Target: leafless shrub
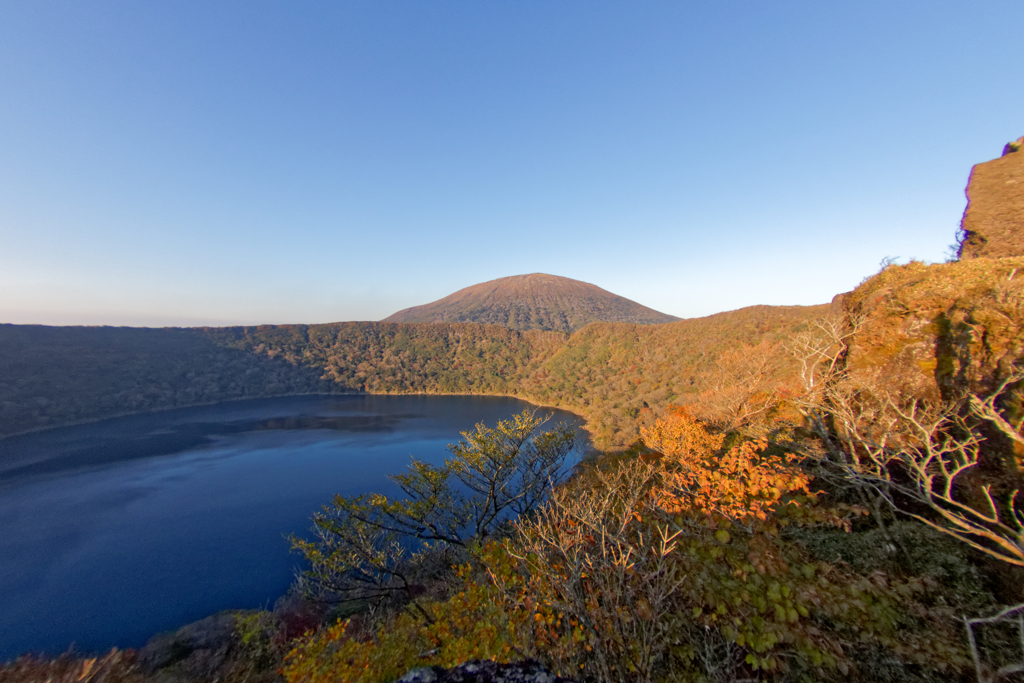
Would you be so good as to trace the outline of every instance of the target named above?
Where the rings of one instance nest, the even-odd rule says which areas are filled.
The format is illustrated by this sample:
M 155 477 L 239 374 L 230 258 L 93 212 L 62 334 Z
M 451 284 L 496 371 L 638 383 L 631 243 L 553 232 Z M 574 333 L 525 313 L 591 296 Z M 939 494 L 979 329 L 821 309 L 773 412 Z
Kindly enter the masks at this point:
M 751 433 L 763 432 L 766 420 L 778 406 L 784 390 L 782 380 L 788 360 L 779 343 L 769 340 L 765 340 L 755 345 L 744 345 L 721 353 L 699 379 L 704 388 L 696 401 L 688 406 L 695 416 L 723 431 L 742 429 Z
M 992 457 L 987 458 L 985 428 L 994 426 L 1012 438 L 1021 438 L 997 410 L 996 402 L 1008 385 L 1024 378 L 1024 373 L 1008 377 L 993 393 L 983 397 L 971 393 L 956 401 L 935 405 L 891 395 L 861 381 L 848 380 L 831 388 L 828 395 L 830 412 L 844 457 L 838 464 L 849 479 L 870 488 L 895 509 L 952 536 L 982 552 L 1015 565 L 1024 566 L 1024 517 L 1018 501 L 1019 487 L 1007 485 L 1006 472 L 984 473 L 979 466 L 984 463 L 992 464 Z M 898 498 L 917 504 L 918 508 L 898 502 Z
M 44 682 L 61 683 L 141 683 L 145 680 L 139 670 L 134 652 L 114 649 L 104 655 L 91 657 L 78 657 L 69 653 L 53 659 L 49 659 L 26 655 L 6 664 L 0 664 L 0 680 L 16 683 L 40 683 Z
M 671 642 L 667 634 L 673 594 L 685 579 L 671 559 L 677 535 L 658 525 L 643 524 L 644 516 L 649 512 L 650 490 L 656 478 L 656 467 L 634 460 L 609 471 L 596 471 L 590 485 L 560 490 L 537 516 L 519 521 L 522 553 L 516 556 L 529 566 L 529 574 L 546 583 L 544 594 L 553 596 L 552 608 L 563 616 L 565 631 L 575 634 L 578 646 L 558 652 L 567 671 L 578 671 L 585 665 L 597 679 L 605 681 L 651 681 Z
M 1001 406 L 1009 390 L 1024 379 L 1024 372 L 1013 367 L 987 394 L 962 388 L 957 396 L 941 399 L 905 392 L 884 377 L 861 370 L 854 377 L 844 366 L 848 343 L 865 321 L 835 319 L 818 322 L 807 335 L 794 339 L 789 348 L 801 365 L 802 393 L 798 402 L 810 428 L 821 438 L 823 463 L 870 500 L 877 519 L 885 532 L 880 506 L 907 516 L 956 539 L 979 552 L 1012 565 L 1024 566 L 1024 513 L 1020 499 L 1020 462 L 1001 453 L 998 437 L 1006 438 L 1019 454 L 1024 443 L 1024 416 L 1013 423 Z M 1024 653 L 1024 605 L 1016 605 L 993 617 L 964 619 L 979 682 L 987 683 L 1024 670 L 1020 662 L 998 667 L 988 664 L 975 636 L 978 628 L 1016 619 Z
M 1024 672 L 1024 604 L 1005 609 L 991 617 L 964 619 L 972 656 L 974 661 L 977 679 L 981 683 L 992 683 L 1010 676 Z M 987 629 L 1010 626 L 1015 633 L 1016 639 L 1019 646 L 1019 657 L 1017 661 L 1006 664 L 997 668 L 991 665 L 982 654 L 978 641 L 983 626 Z
M 926 400 L 891 389 L 880 375 L 861 372 L 853 377 L 843 365 L 849 339 L 864 325 L 864 319 L 845 320 L 834 318 L 816 322 L 806 334 L 794 338 L 789 347 L 800 364 L 803 390 L 798 402 L 810 427 L 820 438 L 828 460 L 847 481 L 867 492 L 877 510 L 878 502 L 963 541 L 975 549 L 1012 564 L 1024 566 L 1024 516 L 1018 506 L 1018 487 L 1006 489 L 1007 477 L 982 473 L 980 465 L 993 462 L 985 431 L 994 429 L 1016 443 L 1024 444 L 1019 425 L 1011 424 L 999 409 L 998 402 L 1010 386 L 1024 379 L 1024 372 L 1011 373 L 988 395 L 965 392 L 955 400 Z

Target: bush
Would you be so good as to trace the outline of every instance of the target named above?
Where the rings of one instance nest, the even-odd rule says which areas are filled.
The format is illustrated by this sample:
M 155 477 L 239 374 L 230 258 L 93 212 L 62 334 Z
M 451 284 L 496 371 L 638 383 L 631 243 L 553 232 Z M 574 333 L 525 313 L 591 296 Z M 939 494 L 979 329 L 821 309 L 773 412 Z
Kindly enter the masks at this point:
M 522 658 L 516 634 L 522 632 L 525 617 L 509 607 L 503 595 L 497 591 L 493 582 L 473 579 L 471 566 L 465 564 L 457 573 L 464 587 L 447 600 L 426 602 L 422 605 L 427 621 L 407 612 L 393 614 L 379 623 L 373 632 L 367 633 L 364 624 L 357 619 L 343 620 L 305 639 L 287 655 L 282 673 L 286 681 L 317 683 L 383 683 L 395 680 L 413 668 L 430 665 L 450 667 L 471 659 L 488 659 L 504 662 Z M 493 567 L 500 567 L 500 549 L 491 546 L 486 552 Z
M 965 670 L 970 660 L 960 641 L 955 616 L 947 609 L 929 608 L 919 601 L 936 583 L 916 578 L 901 580 L 877 571 L 867 576 L 819 559 L 780 533 L 789 526 L 848 526 L 848 516 L 862 511 L 822 508 L 809 488 L 810 479 L 787 457 L 771 454 L 763 443 L 741 443 L 722 454 L 721 443 L 689 415 L 678 411 L 644 432 L 663 457 L 655 462 L 628 461 L 559 492 L 538 515 L 519 521 L 520 538 L 507 547 L 520 560 L 523 577 L 517 600 L 535 611 L 534 651 L 561 672 L 607 681 L 652 681 L 667 678 L 728 681 L 742 676 L 775 679 L 827 678 L 857 670 L 856 655 L 866 647 L 880 648 L 902 663 L 947 672 Z
M 492 428 L 477 423 L 474 431 L 462 433 L 463 440 L 449 446 L 454 456 L 438 467 L 414 459 L 407 474 L 391 476 L 407 496 L 404 500 L 390 500 L 383 495 L 371 494 L 348 498 L 340 496 L 314 516 L 313 541 L 292 537 L 293 547 L 304 554 L 312 567 L 303 576 L 305 587 L 318 598 L 340 602 L 363 602 L 375 607 L 394 599 L 411 601 L 431 578 L 429 569 L 433 557 L 466 559 L 465 549 L 491 536 L 514 516 L 527 514 L 542 505 L 551 489 L 566 476 L 565 462 L 577 445 L 577 430 L 562 423 L 544 432 L 539 429 L 549 419 L 527 410 Z M 414 602 L 410 603 L 426 618 L 424 610 Z
M 923 575 L 901 572 L 883 562 L 848 563 L 830 554 L 846 538 L 853 553 L 874 537 L 848 533 L 852 516 L 864 514 L 863 509 L 823 506 L 795 459 L 760 442 L 741 442 L 730 446 L 685 412 L 676 411 L 645 428 L 646 456 L 606 461 L 604 467 L 591 467 L 554 492 L 546 505 L 518 519 L 513 536 L 474 550 L 474 564 L 461 567 L 453 597 L 421 601 L 422 614 L 398 613 L 372 623 L 355 617 L 308 637 L 289 654 L 283 671 L 287 681 L 388 681 L 423 665 L 450 666 L 469 659 L 538 659 L 563 676 L 604 681 L 864 680 L 899 674 L 892 680 L 923 681 L 963 677 L 970 669 L 970 658 L 960 634 L 959 604 L 943 601 L 940 580 L 969 585 L 973 572 L 955 555 Z M 927 562 L 945 551 L 897 525 L 894 529 L 916 551 L 916 561 Z

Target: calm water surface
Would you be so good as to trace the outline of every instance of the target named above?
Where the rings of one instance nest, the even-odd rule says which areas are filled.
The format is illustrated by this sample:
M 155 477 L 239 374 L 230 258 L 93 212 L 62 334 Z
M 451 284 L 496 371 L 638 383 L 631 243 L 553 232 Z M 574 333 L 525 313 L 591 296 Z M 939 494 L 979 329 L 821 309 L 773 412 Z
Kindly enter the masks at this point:
M 62 652 L 73 644 L 80 652 L 141 645 L 151 636 L 224 609 L 267 607 L 288 588 L 300 563 L 283 536 L 308 530 L 310 514 L 336 494 L 399 493 L 385 475 L 405 471 L 411 456 L 439 464 L 448 454 L 446 446 L 479 421 L 492 425 L 530 405 L 513 399 L 482 397 L 347 396 L 343 397 L 297 397 L 235 402 L 127 417 L 0 440 L 0 662 L 26 651 Z M 557 413 L 556 420 L 579 421 L 569 413 Z

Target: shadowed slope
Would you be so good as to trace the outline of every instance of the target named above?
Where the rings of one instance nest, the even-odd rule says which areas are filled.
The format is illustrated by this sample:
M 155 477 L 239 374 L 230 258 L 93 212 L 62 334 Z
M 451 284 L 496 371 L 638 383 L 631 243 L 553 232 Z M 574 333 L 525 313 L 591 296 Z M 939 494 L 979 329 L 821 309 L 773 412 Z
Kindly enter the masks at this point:
M 536 273 L 498 279 L 465 288 L 435 302 L 402 310 L 386 318 L 383 322 L 422 323 L 445 322 L 465 322 L 502 325 L 517 330 L 539 329 L 561 331 L 571 333 L 592 322 L 618 322 L 640 324 L 660 324 L 679 320 L 587 283 L 563 277 Z

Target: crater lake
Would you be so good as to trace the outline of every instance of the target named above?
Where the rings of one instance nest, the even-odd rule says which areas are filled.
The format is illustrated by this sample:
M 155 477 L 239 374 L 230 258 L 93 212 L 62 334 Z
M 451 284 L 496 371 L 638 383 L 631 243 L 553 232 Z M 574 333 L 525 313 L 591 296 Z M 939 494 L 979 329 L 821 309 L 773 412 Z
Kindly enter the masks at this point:
M 337 494 L 401 493 L 386 475 L 405 472 L 411 457 L 438 464 L 450 455 L 446 447 L 479 422 L 492 426 L 532 405 L 511 398 L 456 396 L 351 396 L 304 396 L 240 401 L 134 415 L 0 439 L 0 662 L 29 651 L 56 655 L 72 647 L 81 653 L 140 646 L 153 636 L 226 609 L 266 608 L 286 592 L 303 560 L 291 552 L 286 536 L 308 532 L 311 514 Z M 553 420 L 581 425 L 583 420 L 567 412 L 553 411 Z

